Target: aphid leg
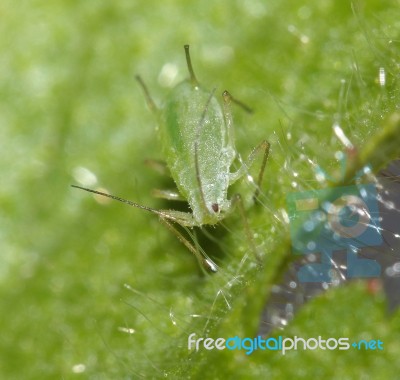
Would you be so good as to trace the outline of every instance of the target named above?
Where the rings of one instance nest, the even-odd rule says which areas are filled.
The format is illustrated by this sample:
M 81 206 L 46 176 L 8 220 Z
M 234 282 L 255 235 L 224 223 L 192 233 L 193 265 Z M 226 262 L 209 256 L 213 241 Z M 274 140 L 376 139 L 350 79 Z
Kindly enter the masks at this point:
M 185 201 L 187 201 L 176 191 L 171 190 L 153 189 L 152 192 L 152 194 L 154 197 L 168 200 Z
M 204 267 L 209 271 L 214 272 L 218 272 L 218 266 L 206 255 L 204 251 L 200 252 L 199 246 L 197 243 L 195 248 L 182 233 L 177 229 L 173 225 L 166 217 L 160 216 L 160 221 L 164 223 L 167 228 L 177 237 L 179 241 L 185 245 L 194 255 L 200 264 L 200 265 Z M 192 234 L 191 234 L 185 226 L 181 226 L 189 233 L 193 240 L 194 238 Z
M 242 177 L 247 174 L 249 169 L 253 164 L 256 157 L 260 152 L 263 152 L 263 157 L 261 167 L 258 176 L 256 184 L 256 189 L 254 194 L 253 199 L 257 198 L 258 194 L 259 194 L 263 178 L 266 165 L 269 155 L 270 147 L 270 143 L 264 139 L 260 144 L 255 147 L 249 155 L 246 161 L 242 165 L 235 173 L 231 173 L 230 180 L 230 184 L 232 184 Z
M 263 178 L 264 173 L 269 154 L 270 149 L 270 145 L 268 141 L 264 140 L 253 149 L 245 163 L 242 163 L 242 165 L 236 173 L 231 173 L 230 184 L 232 184 L 246 174 L 248 170 L 252 165 L 254 161 L 257 154 L 261 151 L 263 151 L 263 158 L 261 166 L 256 185 L 257 187 L 253 196 L 254 200 L 258 196 Z M 235 147 L 234 138 L 233 119 L 232 121 L 231 103 L 232 101 L 240 105 L 246 109 L 247 108 L 244 104 L 237 100 L 232 97 L 228 91 L 223 91 L 224 106 L 223 104 L 225 121 L 227 129 L 228 143 L 231 147 Z M 251 112 L 250 108 L 248 111 Z
M 160 160 L 150 159 L 146 159 L 144 162 L 144 164 L 160 174 L 166 176 L 171 177 L 171 174 L 166 162 Z
M 142 79 L 139 75 L 134 76 L 142 88 L 143 91 L 147 102 L 148 106 L 154 114 L 158 115 L 159 110 L 152 98 L 146 85 Z
M 153 189 L 152 194 L 154 197 L 164 199 L 170 200 L 187 201 L 179 193 L 178 191 L 170 190 Z M 159 173 L 166 176 L 171 177 L 171 174 L 166 163 L 164 161 L 151 159 L 146 159 L 145 164 Z
M 228 138 L 227 144 L 233 148 L 235 147 L 234 135 L 233 122 L 231 107 L 231 105 L 232 97 L 228 91 L 224 91 L 222 95 L 224 100 L 223 107 L 225 122 L 227 130 L 227 140 Z
M 251 231 L 245 211 L 242 199 L 239 193 L 232 196 L 231 204 L 232 208 L 237 206 L 241 215 L 243 221 L 245 232 L 247 236 L 250 246 L 251 249 L 257 261 L 260 265 L 262 264 L 262 260 L 259 254 L 258 254 L 253 235 L 252 235 Z
M 179 193 L 180 192 L 172 190 L 152 189 L 152 195 L 157 198 L 165 199 L 169 200 L 186 201 Z M 166 163 L 164 161 L 152 159 L 146 159 L 145 162 L 146 166 L 150 167 L 159 173 L 166 176 L 171 177 L 171 174 Z
M 250 114 L 254 113 L 253 112 L 253 109 L 252 109 L 247 105 L 241 101 L 231 96 L 231 98 L 232 102 L 233 102 L 240 107 L 246 112 Z
M 163 218 L 163 223 L 169 224 L 169 228 L 178 238 L 195 256 L 202 265 L 208 270 L 213 272 L 217 272 L 218 267 L 208 256 L 198 243 L 197 239 L 194 235 L 189 229 L 191 227 L 199 227 L 199 224 L 195 220 L 192 213 L 190 213 L 172 210 L 159 210 L 159 214 L 160 218 Z M 194 247 L 182 233 L 177 230 L 172 224 L 173 222 L 176 223 L 182 227 L 190 237 L 194 243 Z
M 261 151 L 263 152 L 263 157 L 262 162 L 258 176 L 257 182 L 256 183 L 257 187 L 253 196 L 254 201 L 255 200 L 259 194 L 261 187 L 265 170 L 266 164 L 269 156 L 270 148 L 270 144 L 267 140 L 263 140 L 260 144 L 256 146 L 250 154 L 248 158 L 246 163 L 247 167 L 251 167 L 257 154 Z
M 234 134 L 233 121 L 231 107 L 231 103 L 233 102 L 243 108 L 246 112 L 251 113 L 253 112 L 251 108 L 246 105 L 242 102 L 234 98 L 229 92 L 225 90 L 222 94 L 223 99 L 224 103 L 223 104 L 223 108 L 225 123 L 227 130 L 227 136 L 228 140 L 227 143 L 233 148 L 235 147 Z

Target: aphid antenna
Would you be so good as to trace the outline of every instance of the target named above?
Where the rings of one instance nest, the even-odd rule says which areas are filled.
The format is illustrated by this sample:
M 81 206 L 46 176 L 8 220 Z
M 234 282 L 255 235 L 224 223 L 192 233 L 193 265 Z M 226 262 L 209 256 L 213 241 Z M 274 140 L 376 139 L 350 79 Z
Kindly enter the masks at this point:
M 194 86 L 198 86 L 199 84 L 199 83 L 194 73 L 189 50 L 189 45 L 187 44 L 185 45 L 184 45 L 186 60 L 191 81 Z
M 99 191 L 83 187 L 76 185 L 71 185 L 71 187 L 76 188 L 99 195 L 124 203 L 130 206 L 145 210 L 156 214 L 160 216 L 165 218 L 166 216 L 165 214 L 155 209 L 145 206 L 136 203 L 117 196 L 109 194 Z

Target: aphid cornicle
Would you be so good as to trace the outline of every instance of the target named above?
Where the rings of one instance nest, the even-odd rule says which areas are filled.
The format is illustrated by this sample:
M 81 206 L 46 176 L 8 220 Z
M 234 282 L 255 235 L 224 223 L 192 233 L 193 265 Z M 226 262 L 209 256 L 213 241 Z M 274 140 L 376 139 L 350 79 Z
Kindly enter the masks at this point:
M 236 195 L 228 200 L 228 187 L 247 173 L 258 152 L 263 152 L 262 163 L 257 183 L 256 194 L 259 190 L 269 152 L 269 143 L 265 140 L 253 149 L 246 162 L 241 162 L 240 168 L 234 172 L 229 171 L 237 155 L 234 142 L 233 124 L 231 112 L 231 102 L 238 102 L 226 91 L 222 92 L 223 106 L 222 108 L 214 95 L 215 89 L 210 92 L 202 88 L 197 80 L 192 67 L 189 51 L 189 45 L 184 45 L 190 78 L 180 83 L 173 89 L 162 108 L 157 107 L 151 97 L 142 79 L 137 75 L 137 79 L 143 89 L 148 104 L 156 116 L 166 164 L 177 187 L 178 193 L 158 190 L 157 196 L 169 199 L 180 199 L 188 202 L 192 213 L 172 210 L 157 210 L 108 194 L 74 185 L 73 186 L 90 192 L 102 195 L 157 214 L 163 222 L 167 225 L 206 268 L 212 271 L 217 271 L 217 266 L 204 252 L 200 253 L 198 247 L 189 242 L 185 236 L 170 223 L 175 222 L 184 228 L 216 224 L 228 215 L 236 204 L 241 208 L 242 214 L 245 218 L 240 196 Z M 252 242 L 246 219 L 245 221 L 246 232 Z

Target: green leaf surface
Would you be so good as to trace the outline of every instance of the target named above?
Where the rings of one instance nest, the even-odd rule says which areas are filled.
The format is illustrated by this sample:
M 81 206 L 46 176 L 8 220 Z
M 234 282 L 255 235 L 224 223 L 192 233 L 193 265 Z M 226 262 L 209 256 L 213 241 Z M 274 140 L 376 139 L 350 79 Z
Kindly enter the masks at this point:
M 370 163 L 374 173 L 400 155 L 399 110 L 399 61 L 400 21 L 397 1 L 321 2 L 223 1 L 212 3 L 189 1 L 151 2 L 120 0 L 112 2 L 83 1 L 1 1 L 0 46 L 0 133 L 2 185 L 0 189 L 0 302 L 2 334 L 0 340 L 0 379 L 36 379 L 233 378 L 355 378 L 396 378 L 399 371 L 399 312 L 388 317 L 383 294 L 371 295 L 362 281 L 331 291 L 307 304 L 284 331 L 273 334 L 290 337 L 347 336 L 352 340 L 379 339 L 385 343 L 382 351 L 297 350 L 287 353 L 258 351 L 249 356 L 243 351 L 188 351 L 187 338 L 193 332 L 199 337 L 256 336 L 261 312 L 274 284 L 278 282 L 292 259 L 285 201 L 286 193 L 322 187 L 315 174 L 316 165 L 339 179 L 338 153 L 346 149 L 331 127 L 338 125 L 357 150 L 355 159 L 349 163 L 344 181 L 349 181 L 359 169 Z M 152 188 L 169 188 L 171 182 L 145 166 L 144 159 L 163 159 L 154 119 L 134 78 L 140 73 L 158 105 L 167 98 L 171 87 L 187 77 L 183 48 L 184 43 L 190 44 L 193 64 L 199 82 L 208 89 L 217 88 L 217 94 L 227 89 L 256 112 L 250 116 L 239 108 L 234 110 L 236 145 L 243 158 L 264 138 L 273 145 L 259 202 L 251 206 L 252 184 L 244 180 L 234 190 L 244 195 L 248 220 L 265 263 L 261 269 L 252 255 L 239 213 L 235 214 L 220 227 L 207 230 L 213 241 L 198 232 L 202 246 L 222 269 L 216 275 L 205 275 L 187 249 L 152 214 L 117 203 L 103 200 L 69 187 L 75 183 L 98 188 L 153 208 L 175 208 L 180 206 L 152 198 Z

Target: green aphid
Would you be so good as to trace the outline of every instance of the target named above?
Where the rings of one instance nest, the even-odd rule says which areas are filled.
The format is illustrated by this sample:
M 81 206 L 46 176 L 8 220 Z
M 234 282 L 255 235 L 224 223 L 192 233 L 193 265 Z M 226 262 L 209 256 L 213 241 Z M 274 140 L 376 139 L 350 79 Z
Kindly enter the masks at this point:
M 265 140 L 253 149 L 246 162 L 241 162 L 240 169 L 231 173 L 231 167 L 237 156 L 234 141 L 234 135 L 231 108 L 232 101 L 246 108 L 243 104 L 234 99 L 227 91 L 222 92 L 223 106 L 222 108 L 214 95 L 215 89 L 210 92 L 200 86 L 193 71 L 189 51 L 189 45 L 184 45 L 190 78 L 180 83 L 173 89 L 162 108 L 158 108 L 152 99 L 142 79 L 137 75 L 137 79 L 144 91 L 148 105 L 156 115 L 166 166 L 177 187 L 178 192 L 161 190 L 155 190 L 156 196 L 168 199 L 187 201 L 191 209 L 191 213 L 172 210 L 156 210 L 112 195 L 73 185 L 75 187 L 120 201 L 129 205 L 149 211 L 158 215 L 165 224 L 208 270 L 217 271 L 218 267 L 197 244 L 193 245 L 172 223 L 178 223 L 193 238 L 187 227 L 197 227 L 216 224 L 232 212 L 234 205 L 238 206 L 244 219 L 245 229 L 253 251 L 257 255 L 253 240 L 245 217 L 241 197 L 237 194 L 228 200 L 228 187 L 248 173 L 248 170 L 253 163 L 257 153 L 262 152 L 263 156 L 261 168 L 257 182 L 256 197 L 260 187 L 269 152 L 269 143 Z M 160 168 L 160 163 L 152 163 Z

